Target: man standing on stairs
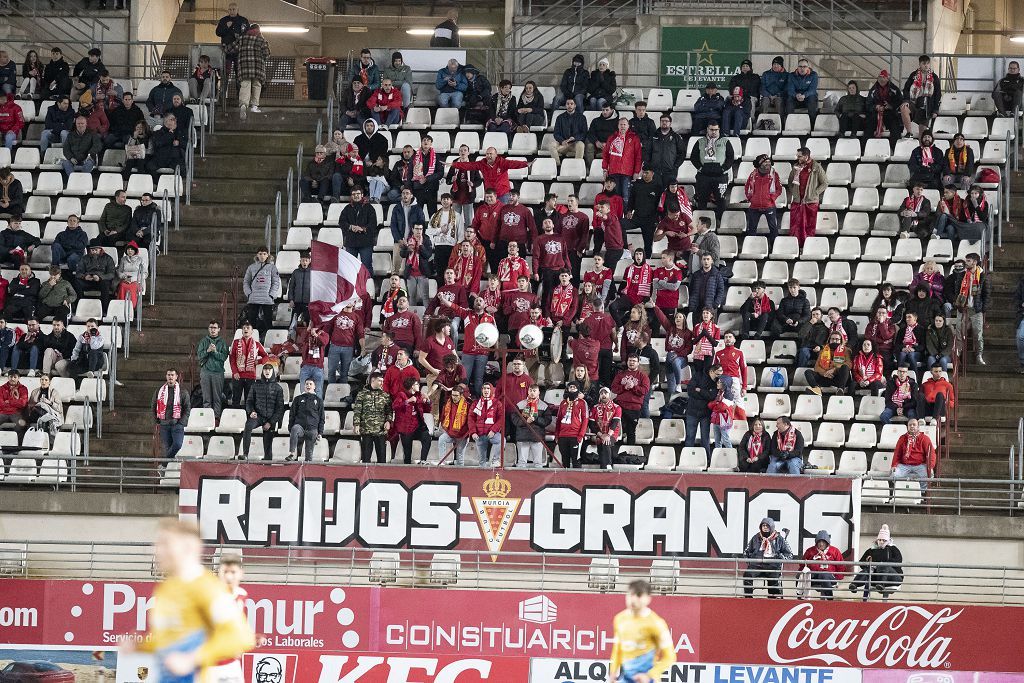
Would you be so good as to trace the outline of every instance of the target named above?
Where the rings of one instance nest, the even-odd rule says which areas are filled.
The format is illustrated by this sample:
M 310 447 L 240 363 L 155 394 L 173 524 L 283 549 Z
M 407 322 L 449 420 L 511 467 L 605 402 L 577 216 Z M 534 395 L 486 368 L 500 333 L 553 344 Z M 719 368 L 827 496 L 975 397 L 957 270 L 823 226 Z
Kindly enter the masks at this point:
M 991 284 L 987 275 L 980 266 L 981 256 L 976 253 L 970 253 L 965 257 L 966 267 L 962 274 L 955 271 L 951 274 L 953 287 L 951 294 L 954 298 L 954 304 L 961 317 L 965 316 L 969 319 L 975 344 L 976 360 L 979 365 L 985 365 L 983 354 L 984 348 L 984 314 L 987 310 L 991 294 Z
M 260 340 L 265 339 L 266 333 L 272 325 L 274 316 L 274 303 L 281 294 L 281 280 L 279 272 L 266 247 L 260 247 L 253 262 L 248 266 L 243 279 L 243 290 L 247 300 L 246 315 L 247 320 L 260 334 Z
M 259 24 L 252 23 L 246 32 L 238 37 L 233 45 L 237 48 L 239 91 L 239 110 L 241 119 L 246 119 L 247 109 L 255 113 L 260 113 L 259 102 L 262 89 L 267 79 L 267 62 L 271 54 L 268 42 L 262 35 Z
M 238 14 L 238 8 L 236 3 L 232 2 L 227 7 L 228 14 L 220 19 L 216 28 L 216 34 L 221 40 L 221 48 L 224 55 L 223 59 L 222 90 L 226 95 L 232 64 L 235 68 L 236 81 L 238 77 L 238 54 L 236 46 L 232 45 L 238 37 L 245 33 L 249 27 L 248 19 Z
M 158 388 L 153 397 L 151 408 L 155 422 L 159 429 L 159 435 L 164 451 L 164 466 L 173 459 L 182 446 L 184 435 L 184 430 L 188 423 L 189 412 L 191 408 L 189 392 L 185 390 L 180 386 L 176 369 L 170 367 L 166 372 L 166 382 Z
M 220 321 L 210 320 L 208 327 L 208 334 L 201 339 L 197 346 L 197 358 L 200 369 L 201 388 L 203 397 L 203 408 L 212 408 L 215 414 L 215 419 L 219 421 L 222 409 L 222 398 L 224 382 L 224 363 L 227 359 L 229 351 L 227 344 L 220 335 Z

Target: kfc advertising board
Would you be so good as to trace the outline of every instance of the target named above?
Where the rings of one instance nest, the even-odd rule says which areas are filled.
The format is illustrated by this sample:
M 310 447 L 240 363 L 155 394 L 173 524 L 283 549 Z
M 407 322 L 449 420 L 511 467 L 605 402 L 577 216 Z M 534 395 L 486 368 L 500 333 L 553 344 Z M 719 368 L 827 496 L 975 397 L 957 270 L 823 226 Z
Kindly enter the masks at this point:
M 830 532 L 833 544 L 853 560 L 860 513 L 859 479 L 813 477 L 587 472 L 556 470 L 494 472 L 475 468 L 413 468 L 393 466 L 268 465 L 185 461 L 181 473 L 180 514 L 198 521 L 204 540 L 209 544 L 301 547 L 320 550 L 342 548 L 444 550 L 487 553 L 496 561 L 500 551 L 557 555 L 614 553 L 620 555 L 695 557 L 739 556 L 763 517 L 773 517 L 781 529 L 789 529 L 789 541 L 795 552 L 802 552 L 822 529 Z
M 622 595 L 249 584 L 246 610 L 251 625 L 268 645 L 244 657 L 247 681 L 274 679 L 280 683 L 469 683 L 485 682 L 580 683 L 604 680 L 612 640 L 611 619 L 623 606 Z M 679 663 L 664 680 L 684 683 L 869 683 L 868 670 L 911 672 L 901 680 L 889 676 L 876 683 L 960 683 L 950 672 L 971 671 L 1024 672 L 1024 658 L 1016 625 L 1024 618 L 1024 608 L 837 602 L 806 602 L 658 596 L 653 605 L 669 624 Z M 145 630 L 151 583 L 11 580 L 0 581 L 0 647 L 12 652 L 52 647 L 67 650 L 111 650 Z M 140 666 L 121 655 L 117 667 L 135 675 Z

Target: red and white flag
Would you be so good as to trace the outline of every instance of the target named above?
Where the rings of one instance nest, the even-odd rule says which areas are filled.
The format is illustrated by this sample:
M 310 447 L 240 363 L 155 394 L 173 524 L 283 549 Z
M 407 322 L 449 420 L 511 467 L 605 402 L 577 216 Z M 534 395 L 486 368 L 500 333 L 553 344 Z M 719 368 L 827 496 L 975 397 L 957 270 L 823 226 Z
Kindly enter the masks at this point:
M 358 301 L 361 295 L 366 293 L 370 273 L 359 259 L 340 247 L 321 241 L 312 241 L 310 250 L 311 254 L 310 312 L 312 324 L 317 325 L 330 321 L 350 302 Z

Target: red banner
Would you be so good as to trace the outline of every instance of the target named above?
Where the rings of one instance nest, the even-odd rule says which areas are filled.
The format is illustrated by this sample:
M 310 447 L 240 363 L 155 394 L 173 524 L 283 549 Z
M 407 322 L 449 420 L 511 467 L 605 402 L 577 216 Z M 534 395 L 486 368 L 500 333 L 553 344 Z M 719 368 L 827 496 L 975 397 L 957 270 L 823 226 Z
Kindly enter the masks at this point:
M 622 595 L 249 584 L 246 610 L 255 631 L 269 638 L 269 646 L 247 657 L 248 669 L 267 658 L 294 672 L 280 679 L 297 683 L 335 683 L 352 681 L 423 682 L 528 681 L 531 661 L 537 671 L 556 672 L 560 680 L 587 680 L 600 675 L 612 641 L 611 618 L 624 607 Z M 830 668 L 998 671 L 1024 672 L 1017 629 L 992 627 L 1020 623 L 1024 609 L 974 606 L 909 605 L 850 602 L 806 602 L 657 596 L 652 606 L 669 624 L 680 662 L 695 670 L 699 661 L 824 671 Z M 114 650 L 128 635 L 144 631 L 151 583 L 9 580 L 0 583 L 0 643 L 9 648 L 54 647 Z M 707 678 L 699 683 L 767 683 L 770 679 L 735 673 Z M 801 677 L 793 680 L 825 683 L 825 678 Z
M 833 544 L 850 557 L 855 549 L 860 512 L 859 480 L 836 477 L 801 477 L 547 470 L 512 470 L 499 473 L 475 468 L 433 468 L 392 466 L 268 465 L 185 461 L 181 474 L 180 511 L 185 518 L 197 519 L 205 541 L 211 544 L 386 549 L 449 550 L 495 554 L 501 551 L 573 554 L 669 555 L 679 557 L 738 556 L 764 517 L 775 518 L 797 554 L 813 544 L 816 533 L 829 530 Z

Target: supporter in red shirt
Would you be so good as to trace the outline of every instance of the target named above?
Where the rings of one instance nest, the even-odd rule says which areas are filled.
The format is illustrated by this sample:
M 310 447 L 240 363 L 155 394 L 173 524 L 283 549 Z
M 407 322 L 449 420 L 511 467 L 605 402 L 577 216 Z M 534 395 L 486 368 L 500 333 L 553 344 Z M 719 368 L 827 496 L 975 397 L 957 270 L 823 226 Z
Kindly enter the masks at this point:
M 654 312 L 657 319 L 666 332 L 666 362 L 668 366 L 667 375 L 668 390 L 665 399 L 670 399 L 682 382 L 683 371 L 687 364 L 687 358 L 693 349 L 693 336 L 686 322 L 686 315 L 681 312 L 676 312 L 671 321 L 660 308 L 655 308 Z
M 616 396 L 616 402 L 622 410 L 622 421 L 623 431 L 627 443 L 636 444 L 635 437 L 636 428 L 645 401 L 650 391 L 651 386 L 649 377 L 640 368 L 640 354 L 633 353 L 628 356 L 626 369 L 618 373 L 611 385 L 611 390 Z
M 508 254 L 508 243 L 517 242 L 527 246 L 528 250 L 537 232 L 532 211 L 526 206 L 519 204 L 519 194 L 517 190 L 511 190 L 509 202 L 501 209 L 499 217 L 497 250 L 502 258 Z
M 600 350 L 600 342 L 593 338 L 588 323 L 577 323 L 577 329 L 579 336 L 569 340 L 568 345 L 573 354 L 572 362 L 574 367 L 579 366 L 586 367 L 589 377 L 598 377 L 598 362 Z
M 406 392 L 403 383 L 408 378 L 413 378 L 418 381 L 421 378 L 419 372 L 410 360 L 408 352 L 405 349 L 399 348 L 396 354 L 395 362 L 384 374 L 384 380 L 383 387 L 384 391 L 394 398 L 402 395 Z
M 466 287 L 456 281 L 454 268 L 447 268 L 444 272 L 444 284 L 441 285 L 425 311 L 425 316 L 442 316 L 451 319 L 451 337 L 457 347 L 459 342 L 458 334 L 463 322 L 454 306 L 458 306 L 464 309 L 468 307 L 468 299 Z
M 744 186 L 745 198 L 750 203 L 746 211 L 746 235 L 752 235 L 756 233 L 759 220 L 762 215 L 766 217 L 769 231 L 768 243 L 770 253 L 779 230 L 778 211 L 775 204 L 782 192 L 782 182 L 778 174 L 772 167 L 772 162 L 769 155 L 763 154 L 756 158 L 754 164 L 755 168 L 749 175 Z
M 578 308 L 578 301 L 577 290 L 572 284 L 570 270 L 562 269 L 558 275 L 558 284 L 552 292 L 547 304 L 547 312 L 548 316 L 556 327 L 562 327 L 564 335 L 573 322 Z
M 382 331 L 381 336 L 381 344 L 371 353 L 371 372 L 375 372 L 384 375 L 388 369 L 392 367 L 397 361 L 398 352 L 401 350 L 399 346 L 395 344 L 392 335 L 386 331 Z
M 528 322 L 530 308 L 536 304 L 539 305 L 539 301 L 536 295 L 531 292 L 529 286 L 529 280 L 524 276 L 520 276 L 517 282 L 518 287 L 516 291 L 505 293 L 502 299 L 502 310 L 507 320 L 507 327 L 513 344 L 518 344 L 518 330 Z
M 427 373 L 427 384 L 429 390 L 437 376 L 442 371 L 444 358 L 455 352 L 455 344 L 451 337 L 451 322 L 446 318 L 432 318 L 430 322 L 427 335 L 420 346 L 418 353 L 418 359 L 420 364 Z
M 323 378 L 324 364 L 327 354 L 327 348 L 330 341 L 330 336 L 326 331 L 314 326 L 310 326 L 297 336 L 301 355 L 301 363 L 299 377 L 299 385 L 304 387 L 306 379 L 312 379 L 316 386 L 316 394 L 323 399 Z
M 425 463 L 430 449 L 431 434 L 426 425 L 425 416 L 431 413 L 431 402 L 421 393 L 419 377 L 407 377 L 402 380 L 402 391 L 395 395 L 392 404 L 394 419 L 392 426 L 392 452 L 397 455 L 397 442 L 401 442 L 405 464 L 411 464 L 413 441 L 419 441 L 421 445 L 419 464 Z
M 517 357 L 508 364 L 508 371 L 499 380 L 495 390 L 496 396 L 502 401 L 507 425 L 511 420 L 509 413 L 515 411 L 518 403 L 526 399 L 529 388 L 534 382 L 526 370 L 525 362 Z
M 517 282 L 519 277 L 524 275 L 529 278 L 531 274 L 530 267 L 527 261 L 519 255 L 519 244 L 511 241 L 508 245 L 508 256 L 502 259 L 499 264 L 497 272 L 498 278 L 501 284 L 501 292 L 507 292 L 517 289 Z
M 613 284 L 613 274 L 612 269 L 604 266 L 604 256 L 596 252 L 593 257 L 593 268 L 582 275 L 582 283 L 592 283 L 599 298 L 603 302 L 607 301 L 608 294 Z
M 589 248 L 590 240 L 590 219 L 588 215 L 579 210 L 579 201 L 577 195 L 569 195 L 567 199 L 567 212 L 562 216 L 561 225 L 561 234 L 566 245 L 574 281 L 580 281 L 582 257 L 585 251 Z
M 330 347 L 328 353 L 328 366 L 326 384 L 338 382 L 349 383 L 349 367 L 358 347 L 360 356 L 364 351 L 364 323 L 362 315 L 354 310 L 354 306 L 350 303 L 330 322 Z
M 482 323 L 496 324 L 494 316 L 485 311 L 483 298 L 477 297 L 473 300 L 473 310 L 457 309 L 465 324 L 465 332 L 463 342 L 462 363 L 466 370 L 466 375 L 473 388 L 474 393 L 478 395 L 482 389 L 484 374 L 491 350 L 476 343 L 475 335 L 477 326 Z
M 419 316 L 413 311 L 409 309 L 409 299 L 405 296 L 399 296 L 397 302 L 396 313 L 387 319 L 383 325 L 383 330 L 392 333 L 395 343 L 411 353 L 418 345 L 422 338 L 422 323 Z
M 733 332 L 729 331 L 724 333 L 722 337 L 725 347 L 717 353 L 714 362 L 722 367 L 722 381 L 725 388 L 725 397 L 738 402 L 741 397 L 746 394 L 746 387 L 747 367 L 743 353 L 735 345 L 736 338 Z
M 506 201 L 506 196 L 511 192 L 508 171 L 512 169 L 519 169 L 528 167 L 528 162 L 524 160 L 514 160 L 500 156 L 494 147 L 488 147 L 485 151 L 485 159 L 471 162 L 456 161 L 451 166 L 457 170 L 476 171 L 480 172 L 483 179 L 484 186 L 489 190 L 493 189 L 495 193 L 502 201 Z
M 940 361 L 934 361 L 930 369 L 930 376 L 921 384 L 919 396 L 920 403 L 918 413 L 928 423 L 933 423 L 937 420 L 946 418 L 947 409 L 954 406 L 954 397 L 953 388 L 949 381 L 944 377 Z
M 8 381 L 0 385 L 0 424 L 13 423 L 19 428 L 25 427 L 24 411 L 26 407 L 29 393 L 26 387 L 20 383 L 19 372 L 13 368 L 8 374 Z
M 591 332 L 591 337 L 600 343 L 599 362 L 599 381 L 606 386 L 610 385 L 613 378 L 612 369 L 613 353 L 618 350 L 618 340 L 616 334 L 616 325 L 614 319 L 599 306 L 587 319 L 587 323 Z
M 545 219 L 542 225 L 543 233 L 538 236 L 533 247 L 533 255 L 534 281 L 541 283 L 543 290 L 543 300 L 545 309 L 554 289 L 557 285 L 560 271 L 572 268 L 563 236 L 554 233 L 554 225 L 551 219 Z
M 807 549 L 803 556 L 804 563 L 800 565 L 799 572 L 806 568 L 810 570 L 810 588 L 819 591 L 824 600 L 832 600 L 834 587 L 844 578 L 843 564 L 844 559 L 840 550 L 830 543 L 831 536 L 826 530 L 822 530 L 817 533 L 814 546 Z
M 872 339 L 864 338 L 861 343 L 861 349 L 854 358 L 852 364 L 852 379 L 858 389 L 866 389 L 874 394 L 880 395 L 884 393 L 885 381 L 884 365 L 882 357 L 874 351 Z
M 692 242 L 690 237 L 691 231 L 691 221 L 687 220 L 674 203 L 669 208 L 667 215 L 660 220 L 655 230 L 653 238 L 655 242 L 665 238 L 668 242 L 667 252 L 673 253 L 673 260 L 687 261 L 691 252 Z
M 679 305 L 679 291 L 683 278 L 683 271 L 675 265 L 673 252 L 669 250 L 663 252 L 660 256 L 660 265 L 653 270 L 652 277 L 653 282 L 652 288 L 655 293 L 654 307 L 669 317 L 674 316 L 675 312 Z M 657 335 L 660 328 L 660 318 L 656 317 L 650 320 L 653 334 Z
M 933 443 L 927 434 L 920 432 L 919 419 L 911 417 L 907 423 L 907 432 L 899 437 L 894 452 L 892 462 L 892 475 L 894 479 L 921 479 L 934 477 L 936 461 L 936 453 Z M 922 491 L 926 491 L 928 487 L 928 482 L 920 482 Z
M 581 395 L 579 382 L 571 380 L 567 383 L 563 400 L 559 406 L 555 423 L 555 436 L 563 466 L 569 468 L 576 468 L 580 466 L 579 453 L 588 425 L 589 410 L 586 402 Z
M 602 244 L 605 250 L 605 261 L 613 273 L 625 249 L 625 245 L 621 225 L 617 217 L 610 215 L 610 205 L 605 201 L 596 205 L 596 212 L 594 221 L 595 239 L 594 237 L 595 251 L 600 251 Z
M 489 383 L 483 383 L 481 391 L 481 396 L 473 405 L 469 413 L 469 432 L 471 441 L 475 443 L 478 451 L 479 464 L 482 468 L 489 464 L 493 467 L 498 466 L 501 462 L 502 435 L 503 425 L 503 412 L 501 404 L 493 395 L 494 387 Z
M 485 190 L 484 203 L 476 207 L 471 226 L 486 249 L 486 257 L 492 271 L 496 271 L 500 258 L 497 249 L 500 215 L 504 205 L 497 200 L 497 196 L 492 187 Z
M 602 166 L 608 179 L 614 180 L 624 205 L 628 205 L 633 181 L 639 180 L 643 161 L 643 152 L 639 136 L 629 129 L 629 121 L 624 117 L 620 117 L 618 124 L 618 131 L 608 138 L 602 156 Z
M 595 196 L 594 205 L 596 211 L 596 206 L 603 201 L 608 201 L 610 208 L 610 214 L 620 220 L 624 215 L 625 207 L 622 196 L 616 192 L 616 185 L 613 179 L 607 178 L 604 182 L 602 191 Z
M 602 387 L 599 394 L 599 401 L 590 411 L 590 421 L 594 436 L 593 440 L 596 445 L 601 466 L 606 470 L 611 470 L 616 452 L 621 429 L 621 407 L 611 400 L 611 390 L 606 387 Z
M 256 377 L 257 365 L 262 365 L 267 359 L 269 355 L 263 345 L 253 337 L 253 326 L 247 321 L 242 324 L 242 336 L 232 341 L 229 359 L 233 381 L 232 402 L 235 407 L 243 407 L 249 391 Z

